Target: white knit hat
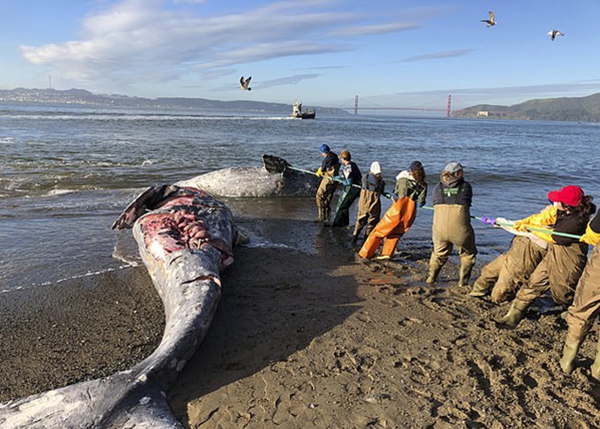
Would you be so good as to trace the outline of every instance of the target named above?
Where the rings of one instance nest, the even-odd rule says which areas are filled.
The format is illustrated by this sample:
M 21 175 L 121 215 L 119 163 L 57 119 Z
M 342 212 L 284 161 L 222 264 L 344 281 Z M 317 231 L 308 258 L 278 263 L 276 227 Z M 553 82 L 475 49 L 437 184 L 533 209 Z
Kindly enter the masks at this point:
M 379 174 L 381 173 L 381 169 L 380 164 L 376 161 L 372 163 L 370 169 L 371 173 L 375 174 Z

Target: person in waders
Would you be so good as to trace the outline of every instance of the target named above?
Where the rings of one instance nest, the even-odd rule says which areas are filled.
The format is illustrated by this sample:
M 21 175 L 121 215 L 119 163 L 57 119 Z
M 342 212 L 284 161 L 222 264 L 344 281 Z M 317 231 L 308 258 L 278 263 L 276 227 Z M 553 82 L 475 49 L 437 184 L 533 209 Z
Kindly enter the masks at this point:
M 409 170 L 401 172 L 398 176 L 398 180 L 395 189 L 398 194 L 396 199 L 368 237 L 359 252 L 360 256 L 366 259 L 372 258 L 383 240 L 383 245 L 381 253 L 376 259 L 387 260 L 391 258 L 401 237 L 408 231 L 414 222 L 417 213 L 416 202 L 418 201 L 420 205 L 424 205 L 427 191 L 427 185 L 425 181 L 425 172 L 423 166 L 418 160 L 410 164 Z
M 435 283 L 442 268 L 450 257 L 453 247 L 456 246 L 460 257 L 459 286 L 464 286 L 468 284 L 472 269 L 475 263 L 477 251 L 475 241 L 475 235 L 471 223 L 470 209 L 473 194 L 471 185 L 464 180 L 463 166 L 457 162 L 450 162 L 441 172 L 440 181 L 434 188 L 432 199 L 434 211 L 432 230 L 433 249 L 429 264 L 429 272 L 426 282 L 430 284 Z
M 334 227 L 344 227 L 350 225 L 350 216 L 349 212 L 350 208 L 359 195 L 361 187 L 362 174 L 356 163 L 351 160 L 351 153 L 347 150 L 340 151 L 340 158 L 342 165 L 340 171 L 341 177 L 337 179 L 342 181 L 343 187 L 343 191 L 337 203 L 334 219 L 330 226 Z
M 524 317 L 532 303 L 549 289 L 553 299 L 556 303 L 566 306 L 571 304 L 577 283 L 582 273 L 587 260 L 588 244 L 580 241 L 576 238 L 553 234 L 546 234 L 551 236 L 551 242 L 548 247 L 547 253 L 531 275 L 527 284 L 522 286 L 517 293 L 507 313 L 503 316 L 495 320 L 498 326 L 511 329 L 515 328 Z M 526 232 L 528 226 L 536 227 L 540 226 L 551 227 L 553 231 L 579 236 L 584 233 L 591 216 L 596 209 L 591 196 L 586 196 L 581 188 L 574 186 L 566 186 L 558 190 L 549 192 L 547 197 L 553 205 L 540 213 L 515 222 L 512 227 L 519 231 Z M 538 236 L 545 233 L 532 231 Z
M 417 203 L 419 207 L 423 207 L 426 203 L 427 189 L 426 177 L 424 167 L 420 161 L 413 161 L 410 165 L 408 170 L 401 171 L 396 177 L 396 183 L 394 192 L 399 199 L 405 196 L 408 197 Z
M 588 225 L 585 233 L 579 241 L 595 246 L 586 264 L 575 291 L 575 295 L 572 304 L 568 309 L 566 320 L 568 325 L 568 331 L 565 341 L 562 356 L 560 360 L 560 366 L 564 372 L 570 374 L 575 369 L 575 359 L 579 349 L 600 313 L 600 247 L 596 244 L 600 243 L 600 213 L 596 215 Z M 600 337 L 599 339 L 595 359 L 590 369 L 593 378 L 600 381 Z
M 316 193 L 316 203 L 318 211 L 318 215 L 317 222 L 328 222 L 331 215 L 331 202 L 337 186 L 337 182 L 332 177 L 339 175 L 340 163 L 337 154 L 333 152 L 327 144 L 322 144 L 320 147 L 320 151 L 323 157 L 322 162 L 316 173 L 317 177 L 323 177 Z
M 509 249 L 484 266 L 480 275 L 474 283 L 472 289 L 468 295 L 474 297 L 483 297 L 489 294 L 492 302 L 498 304 L 506 302 L 513 299 L 517 290 L 528 281 L 530 276 L 547 253 L 548 241 L 552 238 L 545 233 L 543 238 L 530 233 L 520 233 L 507 226 L 502 227 L 515 235 L 511 242 Z M 502 218 L 492 219 L 491 225 L 499 226 L 495 223 L 500 220 L 500 224 L 510 224 L 511 222 Z
M 365 237 L 368 237 L 379 221 L 381 214 L 381 205 L 380 196 L 385 193 L 385 182 L 382 175 L 380 164 L 376 161 L 371 164 L 369 173 L 363 176 L 362 181 L 362 188 L 360 192 L 358 207 L 358 214 L 351 243 L 355 245 L 359 238 L 361 232 L 365 227 Z

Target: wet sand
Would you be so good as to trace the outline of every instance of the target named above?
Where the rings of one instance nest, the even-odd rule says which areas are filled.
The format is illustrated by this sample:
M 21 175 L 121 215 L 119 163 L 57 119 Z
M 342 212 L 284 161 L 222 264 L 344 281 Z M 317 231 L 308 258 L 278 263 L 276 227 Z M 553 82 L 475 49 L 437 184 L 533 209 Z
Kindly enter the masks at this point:
M 236 262 L 223 273 L 223 296 L 209 332 L 168 396 L 176 416 L 189 428 L 433 428 L 595 428 L 600 420 L 600 385 L 589 376 L 589 367 L 596 352 L 597 326 L 581 349 L 577 370 L 571 375 L 562 374 L 558 362 L 567 327 L 557 314 L 532 311 L 515 331 L 499 330 L 491 319 L 507 310 L 486 300 L 467 297 L 468 288 L 458 288 L 456 267 L 449 263 L 434 288 L 424 283 L 430 248 L 401 247 L 390 263 L 366 262 L 357 257 L 348 244 L 350 230 L 323 228 L 305 220 L 288 220 L 279 216 L 253 228 L 268 227 L 271 238 L 293 235 L 309 240 L 315 250 L 312 254 L 290 247 L 240 247 L 235 250 Z M 82 280 L 45 293 L 22 292 L 17 303 L 0 298 L 2 352 L 2 401 L 108 374 L 129 367 L 151 352 L 161 339 L 163 318 L 161 304 L 143 267 L 126 269 L 107 275 L 99 285 Z M 249 221 L 241 219 L 240 226 L 251 226 Z
M 160 341 L 164 328 L 164 309 L 144 266 L 137 268 L 128 268 L 115 272 L 75 279 L 45 287 L 0 294 L 0 377 L 2 381 L 0 392 L 0 402 L 17 398 L 87 380 L 110 375 L 118 371 L 128 369 L 152 353 Z

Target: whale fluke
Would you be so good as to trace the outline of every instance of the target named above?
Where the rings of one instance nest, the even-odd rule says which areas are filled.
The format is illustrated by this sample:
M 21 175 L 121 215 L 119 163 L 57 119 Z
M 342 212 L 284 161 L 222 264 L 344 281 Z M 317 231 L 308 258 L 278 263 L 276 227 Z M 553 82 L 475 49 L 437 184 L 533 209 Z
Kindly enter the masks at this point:
M 290 163 L 284 159 L 273 155 L 263 154 L 262 157 L 264 168 L 270 173 L 277 174 L 281 174 L 291 167 Z

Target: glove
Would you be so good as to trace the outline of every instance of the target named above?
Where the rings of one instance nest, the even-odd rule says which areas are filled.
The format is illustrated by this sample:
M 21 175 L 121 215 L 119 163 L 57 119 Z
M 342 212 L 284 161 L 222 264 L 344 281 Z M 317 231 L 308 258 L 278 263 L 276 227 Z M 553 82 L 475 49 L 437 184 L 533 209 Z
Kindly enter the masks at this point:
M 496 226 L 496 218 L 488 217 L 482 217 L 481 220 L 482 223 L 487 224 L 492 226 Z
M 347 179 L 342 179 L 342 184 L 345 186 L 350 186 L 352 184 L 351 180 Z
M 316 172 L 316 176 L 318 177 L 322 177 L 323 175 L 323 173 L 321 168 L 320 166 Z
M 343 184 L 344 179 L 343 177 L 338 175 L 339 176 L 333 176 L 332 179 L 337 182 L 342 182 Z

